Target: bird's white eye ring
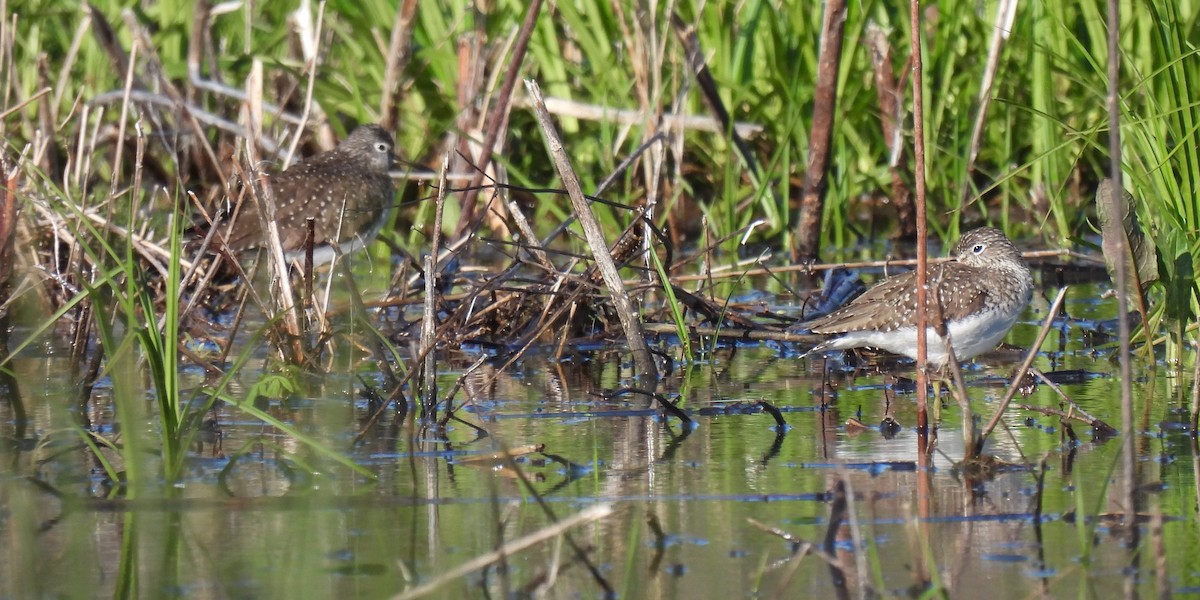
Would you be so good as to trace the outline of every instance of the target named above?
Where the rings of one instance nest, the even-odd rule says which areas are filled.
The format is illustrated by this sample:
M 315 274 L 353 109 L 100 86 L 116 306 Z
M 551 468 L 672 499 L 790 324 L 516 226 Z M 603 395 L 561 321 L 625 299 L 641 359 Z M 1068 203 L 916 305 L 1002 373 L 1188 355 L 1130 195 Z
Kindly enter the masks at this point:
M 382 152 L 386 152 L 388 149 L 387 144 L 383 143 L 384 142 L 380 142 L 375 145 L 377 151 Z
M 982 244 L 977 244 L 973 246 L 972 251 L 974 254 L 978 254 L 982 253 L 986 245 Z

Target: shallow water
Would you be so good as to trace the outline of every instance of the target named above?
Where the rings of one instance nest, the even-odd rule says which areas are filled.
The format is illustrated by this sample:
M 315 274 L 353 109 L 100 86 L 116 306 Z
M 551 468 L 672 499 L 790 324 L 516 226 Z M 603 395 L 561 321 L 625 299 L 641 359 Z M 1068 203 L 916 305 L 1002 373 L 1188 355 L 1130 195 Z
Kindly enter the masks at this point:
M 1112 596 L 1131 589 L 1141 594 L 1200 591 L 1200 531 L 1196 528 L 1198 455 L 1186 427 L 1192 375 L 1135 367 L 1139 511 L 1148 517 L 1133 548 L 1099 514 L 1124 511 L 1120 493 L 1129 477 L 1118 464 L 1122 438 L 1096 439 L 1082 423 L 1072 425 L 1081 442 L 1071 445 L 1058 418 L 1011 408 L 986 448 L 1007 466 L 984 478 L 955 468 L 963 453 L 958 405 L 944 397 L 930 469 L 918 465 L 915 395 L 870 368 L 857 376 L 767 345 L 716 349 L 689 367 L 679 367 L 660 388 L 696 420 L 691 430 L 641 396 L 601 397 L 626 383 L 629 357 L 609 350 L 562 363 L 536 353 L 490 381 L 491 366 L 475 371 L 456 400 L 460 417 L 487 430 L 486 438 L 459 422 L 440 435 L 390 411 L 372 426 L 359 377 L 377 383 L 370 362 L 342 357 L 337 373 L 298 395 L 266 404 L 271 415 L 342 451 L 379 477 L 375 482 L 332 462 L 231 406 L 218 406 L 211 415 L 214 433 L 196 438 L 184 480 L 169 492 L 112 492 L 73 423 L 74 386 L 64 375 L 66 356 L 45 347 L 13 361 L 25 417 L 20 419 L 11 398 L 0 405 L 7 443 L 0 489 L 0 595 L 7 597 L 135 595 L 149 597 L 385 597 L 432 581 L 454 567 L 590 506 L 611 505 L 614 515 L 570 530 L 570 543 L 548 542 L 505 557 L 506 569 L 477 570 L 434 589 L 433 597 L 499 596 L 549 582 L 552 597 L 602 597 L 604 584 L 620 597 L 856 597 L 868 591 L 905 596 L 927 576 L 949 588 L 955 597 Z M 1084 329 L 1113 309 L 1086 286 L 1071 291 L 1059 335 L 1051 335 L 1034 366 L 1047 372 L 1074 373 L 1061 388 L 1091 414 L 1120 427 L 1119 388 L 1110 350 L 1083 347 Z M 1019 355 L 1002 351 L 981 357 L 965 371 L 973 409 L 988 418 Z M 1039 297 L 1007 340 L 1019 348 L 1031 345 L 1048 303 Z M 112 388 L 100 387 L 88 412 L 96 431 L 114 433 Z M 440 389 L 449 390 L 475 356 L 443 356 Z M 793 554 L 803 542 L 825 548 L 826 538 L 841 573 L 820 557 Z M 1044 384 L 1020 403 L 1059 408 L 1059 398 Z M 517 449 L 539 445 L 513 462 L 481 460 L 503 448 Z M 830 533 L 841 490 L 850 519 Z M 786 429 L 754 405 L 761 400 L 782 410 Z M 900 424 L 892 436 L 875 428 L 886 415 Z M 912 365 L 891 363 L 897 374 L 911 378 Z M 202 373 L 186 371 L 191 386 L 203 384 Z M 1045 460 L 1040 513 L 1038 467 Z M 845 427 L 851 417 L 870 426 L 861 430 Z M 751 522 L 795 536 L 787 541 Z M 1157 555 L 1166 557 L 1159 581 Z M 240 380 L 240 394 L 254 382 Z

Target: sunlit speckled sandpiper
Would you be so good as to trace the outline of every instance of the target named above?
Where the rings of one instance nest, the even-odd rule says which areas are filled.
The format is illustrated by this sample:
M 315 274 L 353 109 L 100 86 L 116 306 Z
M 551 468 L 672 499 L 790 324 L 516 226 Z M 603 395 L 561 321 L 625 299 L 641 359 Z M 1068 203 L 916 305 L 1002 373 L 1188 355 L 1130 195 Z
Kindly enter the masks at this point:
M 377 125 L 364 125 L 357 128 L 334 149 L 308 158 L 279 173 L 271 173 L 268 178 L 275 203 L 276 221 L 285 258 L 291 260 L 303 257 L 305 240 L 308 232 L 307 218 L 314 218 L 314 265 L 326 264 L 336 256 L 334 243 L 343 255 L 363 248 L 378 232 L 387 218 L 394 200 L 394 186 L 388 173 L 394 158 L 392 136 Z M 254 202 L 245 202 L 225 244 L 231 250 L 239 252 L 264 246 L 266 240 Z
M 930 265 L 927 278 L 927 319 L 935 320 L 939 301 L 956 359 L 966 360 L 995 347 L 1011 328 L 1032 297 L 1033 282 L 1030 270 L 1017 249 L 1001 231 L 989 226 L 968 231 L 961 237 L 947 262 Z M 875 347 L 916 359 L 916 271 L 910 271 L 881 281 L 843 308 L 798 327 L 807 329 L 813 333 L 832 336 L 805 354 L 837 349 Z M 930 325 L 927 336 L 927 357 L 931 366 L 942 369 L 948 362 L 948 353 L 941 339 Z

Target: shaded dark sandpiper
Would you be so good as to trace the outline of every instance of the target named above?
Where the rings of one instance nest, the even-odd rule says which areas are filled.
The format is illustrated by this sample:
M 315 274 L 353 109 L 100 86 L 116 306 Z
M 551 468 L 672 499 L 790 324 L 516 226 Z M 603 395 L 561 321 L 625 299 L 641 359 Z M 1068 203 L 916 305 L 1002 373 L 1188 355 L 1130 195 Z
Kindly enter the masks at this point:
M 268 179 L 275 203 L 276 221 L 285 258 L 290 261 L 303 257 L 308 229 L 307 218 L 314 218 L 314 266 L 328 263 L 339 253 L 346 254 L 359 250 L 372 240 L 387 219 L 394 200 L 394 186 L 388 173 L 394 158 L 392 136 L 377 125 L 364 125 L 357 128 L 334 149 L 303 160 L 282 172 L 269 174 Z M 230 250 L 240 252 L 265 246 L 266 238 L 254 201 L 245 201 L 225 244 Z
M 966 360 L 995 347 L 1011 328 L 1032 297 L 1033 282 L 1030 270 L 1017 249 L 1000 230 L 985 226 L 962 235 L 950 255 L 952 260 L 929 266 L 927 278 L 927 317 L 932 324 L 940 305 L 957 361 Z M 828 315 L 795 327 L 831 337 L 805 354 L 838 349 L 875 347 L 916 359 L 916 271 L 911 271 L 882 280 L 846 306 Z M 949 359 L 946 347 L 931 325 L 927 335 L 927 357 L 931 366 L 944 369 Z

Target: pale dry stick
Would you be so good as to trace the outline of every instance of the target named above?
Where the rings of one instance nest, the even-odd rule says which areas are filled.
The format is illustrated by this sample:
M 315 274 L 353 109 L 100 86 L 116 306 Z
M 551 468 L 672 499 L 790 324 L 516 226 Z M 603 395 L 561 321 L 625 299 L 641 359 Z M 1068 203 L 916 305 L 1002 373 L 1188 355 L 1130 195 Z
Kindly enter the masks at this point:
M 325 278 L 325 288 L 323 292 L 323 297 L 319 303 L 320 308 L 316 316 L 322 332 L 330 332 L 328 316 L 332 299 L 333 276 L 335 265 L 347 257 L 334 244 L 334 257 L 328 270 L 329 276 Z M 346 204 L 349 199 L 344 197 L 339 212 L 339 216 L 333 239 L 341 239 L 346 213 Z M 313 268 L 312 259 L 313 246 L 310 244 L 306 246 L 305 266 L 305 279 L 311 282 Z M 315 217 L 308 217 L 307 222 L 315 224 Z
M 446 187 L 444 177 L 439 183 L 439 189 L 435 205 L 435 211 L 430 252 L 424 256 L 422 267 L 424 274 L 424 302 L 420 333 L 420 352 L 423 356 L 423 385 L 421 389 L 421 413 L 424 418 L 432 422 L 436 415 L 437 402 L 435 337 L 436 331 L 436 303 L 437 295 L 436 276 L 438 265 L 437 258 L 441 241 L 441 232 L 446 194 Z M 443 177 L 449 167 L 449 153 L 443 156 L 441 171 Z
M 219 83 L 197 78 L 189 82 L 198 89 L 233 99 L 240 102 L 248 102 L 248 96 L 244 91 Z M 297 126 L 301 124 L 301 118 L 272 103 L 264 102 L 263 107 L 264 112 L 269 114 L 284 122 Z M 189 110 L 193 109 L 203 113 L 198 107 L 189 106 Z
M 432 254 L 428 254 L 424 257 L 423 268 L 426 274 L 425 281 L 425 299 L 421 325 L 420 342 L 420 351 L 424 358 L 423 363 L 422 414 L 425 419 L 433 420 L 435 414 L 437 398 L 436 375 L 436 356 L 434 350 L 435 341 L 436 287 L 434 273 L 436 263 Z
M 101 126 L 105 119 L 106 111 L 102 109 L 95 116 L 91 137 L 87 145 L 86 164 L 81 182 L 91 181 L 93 162 L 98 155 L 97 148 L 100 135 Z M 81 247 L 77 245 L 72 245 L 67 260 L 67 269 L 80 264 L 81 258 L 84 253 Z M 63 265 L 59 262 L 58 253 L 54 253 L 56 272 L 63 276 Z M 83 188 L 83 183 L 77 183 L 77 188 Z
M 847 520 L 850 530 L 853 546 L 856 550 L 854 554 L 855 566 L 859 583 L 860 597 L 864 598 L 868 597 L 870 574 L 867 563 L 867 555 L 865 541 L 861 525 L 857 516 L 855 505 L 856 501 L 851 479 L 843 471 L 839 475 L 845 486 L 845 495 L 847 506 Z
M 114 153 L 113 168 L 109 185 L 109 202 L 116 198 L 117 179 L 120 175 L 124 149 L 124 143 L 126 132 L 126 124 L 129 112 L 130 102 L 130 96 L 132 92 L 135 68 L 139 44 L 136 37 L 130 46 L 130 55 L 124 85 L 124 96 L 122 100 L 121 111 L 119 119 L 118 132 L 116 146 Z
M 626 39 L 630 41 L 630 56 L 635 74 L 634 80 L 643 120 L 640 124 L 643 145 L 649 144 L 651 139 L 661 139 L 657 124 L 661 122 L 663 86 L 662 77 L 665 54 L 663 44 L 671 35 L 661 36 L 661 40 L 656 39 L 656 17 L 660 14 L 655 11 L 649 11 L 633 21 L 634 25 L 632 36 L 626 31 Z M 653 221 L 660 201 L 662 183 L 661 176 L 666 148 L 662 142 L 651 145 L 641 158 L 645 197 L 642 204 L 641 217 L 643 264 L 647 269 L 645 276 L 646 282 L 651 285 L 658 276 L 653 269 L 654 233 Z M 673 11 L 668 10 L 662 14 L 669 14 Z
M 671 176 L 670 195 L 666 204 L 671 207 L 678 206 L 689 192 L 690 186 L 684 181 L 684 170 L 689 161 L 685 156 L 686 140 L 685 131 L 680 127 L 674 130 L 679 134 L 670 136 L 664 141 L 673 159 L 671 163 Z M 676 113 L 682 112 L 690 97 L 692 79 L 684 77 L 679 84 L 676 92 L 672 109 Z M 702 217 L 700 227 L 706 227 L 708 223 L 707 217 Z
M 206 254 L 217 234 L 221 223 L 219 215 L 216 220 L 209 219 L 206 213 L 204 217 L 209 224 L 208 230 L 194 256 L 201 257 Z M 216 272 L 217 262 L 222 258 L 218 256 L 197 282 L 193 289 L 200 290 L 207 289 Z M 186 284 L 180 287 L 181 298 L 187 288 L 187 283 L 193 280 L 202 261 L 193 261 L 190 266 L 184 265 L 187 269 L 180 281 Z M 184 321 L 196 305 L 202 294 L 194 293 L 189 295 L 187 302 L 180 314 L 180 322 Z M 191 205 L 199 208 L 201 213 L 205 213 L 200 200 L 191 190 L 185 192 L 191 201 Z
M 273 282 L 280 290 L 277 305 L 282 314 L 286 333 L 292 338 L 295 359 L 299 362 L 303 357 L 303 347 L 301 341 L 300 319 L 296 313 L 298 309 L 288 270 L 288 264 L 284 256 L 276 216 L 276 202 L 267 173 L 251 171 L 256 173 L 257 185 L 252 184 L 252 188 L 261 187 L 261 195 L 252 189 L 252 193 L 263 209 L 264 230 L 267 234 L 267 245 L 270 257 L 269 263 Z M 253 144 L 247 143 L 247 148 Z
M 141 90 L 132 90 L 127 96 L 133 101 L 140 104 L 151 104 L 164 106 L 177 109 L 186 113 L 193 118 L 200 125 L 219 129 L 239 138 L 257 138 L 267 154 L 277 157 L 282 157 L 283 150 L 271 140 L 261 138 L 248 129 L 215 115 L 197 106 L 177 102 L 164 95 Z M 89 100 L 88 104 L 94 106 L 103 105 L 122 100 L 126 95 L 122 90 L 100 94 Z
M 3 78 L 0 94 L 0 106 L 6 105 L 10 97 L 15 71 L 10 49 L 10 35 L 16 28 L 16 15 L 13 15 L 13 25 L 9 28 L 7 0 L 0 0 L 0 67 L 0 73 L 8 75 Z M 5 129 L 0 130 L 8 133 Z
M 134 41 L 140 41 L 146 56 L 144 69 L 153 81 L 172 102 L 173 109 L 190 129 L 220 182 L 222 188 L 229 187 L 222 164 L 208 140 L 205 132 L 198 120 L 188 113 L 173 107 L 185 104 L 186 98 L 176 85 L 175 81 L 166 75 L 166 70 L 148 31 L 131 9 L 124 9 L 121 14 Z M 146 112 L 159 136 L 160 141 L 170 150 L 168 158 L 177 163 L 180 155 L 179 143 L 180 139 L 178 130 L 173 134 L 168 134 L 170 130 L 166 124 L 165 115 L 154 109 L 151 105 Z M 92 16 L 99 26 L 109 27 L 102 14 L 93 11 Z M 139 88 L 147 89 L 151 87 L 150 83 L 139 78 Z M 119 52 L 120 48 L 114 40 L 110 52 Z
M 961 413 L 961 431 L 962 439 L 967 442 L 967 446 L 964 460 L 972 460 L 978 456 L 977 452 L 973 452 L 974 446 L 969 442 L 975 439 L 975 423 L 960 365 L 954 351 L 950 332 L 943 318 L 942 309 L 939 302 L 934 320 L 937 325 L 935 330 L 947 352 L 947 365 L 951 372 L 953 381 L 955 386 L 953 392 Z
M 416 15 L 417 0 L 402 0 L 397 7 L 395 18 L 392 25 L 388 49 L 385 59 L 385 67 L 381 98 L 380 113 L 382 126 L 386 129 L 394 131 L 398 124 L 398 117 L 394 113 L 397 98 L 400 93 L 400 84 L 401 76 L 409 62 L 412 52 L 411 42 L 413 30 L 412 25 Z
M 769 597 L 773 600 L 778 600 L 795 597 L 794 594 L 788 593 L 788 589 L 805 557 L 815 552 L 816 545 L 806 542 L 796 549 L 786 562 L 774 591 Z
M 767 524 L 752 518 L 746 518 L 747 522 L 752 526 L 771 535 L 775 535 L 796 548 L 795 552 L 805 552 L 823 561 L 828 565 L 846 571 L 845 566 L 837 556 L 826 554 L 821 546 L 779 528 Z
M 610 188 L 626 170 L 646 151 L 664 135 L 660 132 L 641 145 L 621 161 L 611 173 L 601 180 L 591 198 L 597 198 Z M 575 220 L 574 215 L 568 215 L 550 234 L 541 239 L 540 246 L 544 247 L 549 245 L 553 240 L 557 238 L 573 224 Z M 589 199 L 589 205 L 593 201 Z
M 269 268 L 274 284 L 279 291 L 276 301 L 278 309 L 282 312 L 282 321 L 285 332 L 290 338 L 294 360 L 300 363 L 304 356 L 298 307 L 288 271 L 288 265 L 284 257 L 276 216 L 276 202 L 269 178 L 266 173 L 255 170 L 258 163 L 257 149 L 254 140 L 261 138 L 262 116 L 263 66 L 261 60 L 255 59 L 250 74 L 247 79 L 247 103 L 246 110 L 249 121 L 248 129 L 255 134 L 255 139 L 246 139 L 245 151 L 250 163 L 251 183 L 249 187 L 253 200 L 258 203 L 261 223 L 266 236 Z
M 110 220 L 91 211 L 83 212 L 83 216 L 100 226 L 129 240 L 134 248 L 149 261 L 154 262 L 155 257 L 168 260 L 175 260 L 168 249 L 138 233 L 130 231 L 121 226 L 113 224 Z M 177 256 L 181 266 L 186 269 L 190 269 L 194 266 L 192 261 Z
M 527 79 L 525 85 L 534 102 L 536 116 L 545 137 L 556 168 L 573 204 L 574 211 L 592 251 L 595 263 L 605 283 L 633 355 L 639 376 L 651 380 L 657 380 L 657 369 L 644 337 L 639 319 L 608 248 L 598 221 L 582 191 L 578 177 L 575 173 L 565 152 L 563 143 L 542 101 L 540 88 L 535 81 Z
M 131 221 L 133 216 L 141 211 L 140 201 L 142 197 L 141 193 L 146 143 L 143 120 L 139 119 L 134 123 L 135 137 L 135 150 L 133 168 L 133 177 L 131 185 L 128 191 L 129 197 L 128 207 Z M 140 235 L 138 232 L 128 231 L 129 236 Z
M 648 114 L 644 111 L 635 109 L 622 109 L 586 103 L 574 100 L 552 97 L 545 98 L 547 110 L 553 115 L 590 121 L 605 122 L 625 126 L 643 125 Z M 687 130 L 719 134 L 724 133 L 719 124 L 708 115 L 687 115 L 676 112 L 658 115 L 661 126 L 679 128 Z M 740 137 L 752 137 L 761 133 L 765 129 L 762 124 L 738 121 L 733 123 L 734 130 Z M 529 99 L 521 98 L 514 101 L 514 108 L 530 108 Z
M 1022 364 L 1015 373 L 1005 394 L 992 418 L 984 428 L 977 440 L 973 442 L 976 446 L 976 456 L 982 452 L 983 445 L 990 434 L 999 423 L 1005 411 L 1019 389 L 1020 384 L 1036 357 L 1038 352 L 1049 333 L 1050 329 L 1062 306 L 1068 287 L 1062 287 L 1058 293 L 1050 308 L 1034 343 L 1030 348 Z
M 776 330 L 758 330 L 736 329 L 727 325 L 719 327 L 695 326 L 688 327 L 691 335 L 699 337 L 707 337 L 734 340 L 791 342 L 814 345 L 829 338 L 825 336 L 816 334 L 802 334 Z M 679 332 L 674 323 L 647 323 L 642 325 L 646 332 L 665 335 Z
M 443 157 L 439 171 L 438 191 L 435 201 L 435 212 L 430 244 L 430 255 L 440 258 L 442 239 L 442 230 L 447 189 L 446 179 L 450 160 L 449 151 Z M 433 279 L 435 274 L 427 271 L 425 275 L 426 279 Z M 434 260 L 434 269 L 438 268 L 439 260 Z
M 528 241 L 523 249 L 530 253 L 539 265 L 551 272 L 556 272 L 557 268 L 550 260 L 543 247 L 522 211 L 518 203 L 510 199 L 505 201 L 508 211 L 521 235 Z M 496 192 L 508 196 L 503 191 Z
M 544 581 L 538 585 L 533 594 L 533 598 L 542 598 L 546 597 L 547 593 L 556 584 L 559 572 L 562 567 L 562 551 L 564 542 L 564 538 L 561 536 L 555 539 L 551 552 L 551 556 Z
M 663 170 L 667 148 L 664 143 L 655 144 L 654 150 L 646 153 L 643 158 L 643 170 L 645 182 L 645 202 L 639 218 L 642 222 L 642 251 L 643 255 L 642 264 L 646 269 L 646 283 L 653 285 L 654 281 L 658 279 L 658 271 L 652 267 L 656 258 L 650 255 L 655 251 L 655 243 L 654 220 L 655 210 L 661 201 L 662 185 L 661 175 Z M 665 279 L 661 283 L 663 287 L 670 285 Z
M 6 119 L 11 115 L 19 111 L 25 107 L 51 92 L 51 88 L 47 87 L 39 90 L 23 101 L 12 107 L 0 112 L 0 120 Z
M 174 83 L 165 73 L 165 68 L 149 32 L 142 22 L 131 9 L 126 8 L 121 11 L 121 16 L 132 39 L 140 43 L 144 56 L 139 79 L 139 87 L 143 89 L 158 87 L 169 97 L 179 102 L 183 102 L 183 97 Z M 161 134 L 167 131 L 166 119 L 164 114 L 157 110 L 150 108 L 145 111 L 143 118 L 148 119 L 164 143 L 170 150 L 169 157 L 173 159 L 179 155 L 175 144 L 170 142 L 177 140 Z
M 201 66 L 207 48 L 211 48 L 211 44 L 207 43 L 210 39 L 213 16 L 211 0 L 198 0 L 193 4 L 191 31 L 188 37 L 188 48 L 186 56 L 186 61 L 188 76 L 188 82 L 199 78 Z M 185 84 L 186 93 L 188 100 L 194 100 L 196 96 L 196 89 L 194 85 Z M 212 53 L 207 53 L 210 57 Z
M 307 43 L 302 43 L 307 55 L 305 56 L 308 68 L 308 79 L 304 103 L 300 117 L 300 123 L 290 144 L 283 166 L 284 169 L 291 163 L 306 127 L 307 122 L 312 111 L 316 71 L 319 56 L 318 52 L 326 2 L 322 0 L 318 3 L 317 23 L 313 32 L 299 31 L 302 42 L 308 42 L 306 33 L 311 33 L 311 50 Z M 307 5 L 303 3 L 297 12 L 304 11 Z M 307 17 L 307 13 L 303 13 Z
M 447 584 L 531 547 L 564 534 L 569 529 L 604 519 L 614 514 L 614 510 L 610 504 L 597 504 L 533 533 L 506 543 L 503 547 L 475 558 L 443 573 L 429 583 L 393 596 L 392 600 L 406 600 L 425 596 Z
M 101 227 L 128 239 L 135 250 L 165 278 L 167 272 L 165 265 L 158 261 L 155 256 L 171 260 L 169 251 L 135 233 L 130 232 L 124 228 L 113 224 L 102 216 L 87 211 L 79 214 L 96 223 Z M 73 235 L 61 229 L 63 219 L 52 211 L 36 202 L 27 203 L 43 218 L 50 223 L 56 237 L 61 239 L 62 243 L 71 246 L 75 245 L 77 241 Z M 192 265 L 188 260 L 181 263 L 186 266 Z
M 76 151 L 72 167 L 64 178 L 64 188 L 66 193 L 70 193 L 69 187 L 73 186 L 78 189 L 82 189 L 82 170 L 86 161 L 84 151 L 86 147 L 88 119 L 91 113 L 91 106 L 85 103 L 81 110 Z M 99 110 L 103 115 L 103 108 Z
M 966 174 L 973 172 L 981 143 L 982 132 L 992 97 L 992 89 L 1003 45 L 1011 33 L 1019 0 L 1001 0 L 997 3 L 995 21 L 984 72 L 977 100 L 978 107 L 970 141 Z M 971 186 L 962 186 L 965 194 Z

